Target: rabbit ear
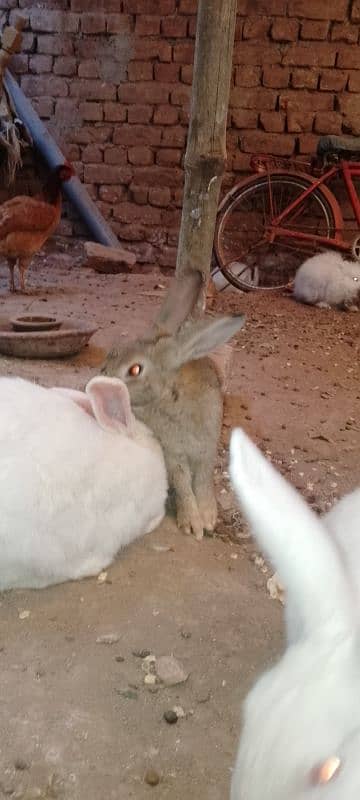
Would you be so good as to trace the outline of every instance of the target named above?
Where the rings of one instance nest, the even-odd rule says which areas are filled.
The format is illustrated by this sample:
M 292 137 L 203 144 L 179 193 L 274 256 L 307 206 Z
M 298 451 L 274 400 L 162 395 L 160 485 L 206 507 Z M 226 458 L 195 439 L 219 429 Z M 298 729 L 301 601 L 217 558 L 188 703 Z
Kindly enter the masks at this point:
M 175 333 L 188 317 L 191 313 L 199 296 L 201 288 L 203 285 L 203 277 L 201 271 L 195 270 L 186 274 L 182 279 L 174 278 L 171 284 L 166 297 L 156 318 L 153 333 L 160 333 L 171 334 Z
M 57 393 L 70 399 L 82 409 L 88 413 L 89 415 L 94 416 L 93 411 L 89 397 L 85 393 L 80 391 L 67 388 L 59 387 L 52 387 L 51 390 Z
M 124 432 L 128 435 L 132 435 L 134 418 L 132 414 L 128 390 L 125 384 L 117 378 L 111 378 L 99 376 L 89 381 L 86 387 L 86 394 L 88 395 L 92 408 L 93 414 L 98 423 L 103 430 L 113 432 Z
M 194 322 L 189 322 L 180 332 L 176 340 L 178 347 L 177 351 L 178 365 L 194 359 L 198 359 L 214 350 L 221 345 L 225 344 L 237 332 L 242 328 L 245 322 L 245 316 L 243 315 L 225 317 L 214 319 L 204 319 Z
M 350 591 L 339 555 L 320 519 L 310 510 L 298 492 L 278 473 L 240 428 L 232 432 L 230 448 L 230 473 L 232 482 L 244 513 L 252 527 L 258 543 L 271 560 L 287 590 L 290 607 L 297 612 L 299 619 L 297 630 L 307 637 L 319 633 L 329 638 L 355 631 L 355 621 L 352 609 Z

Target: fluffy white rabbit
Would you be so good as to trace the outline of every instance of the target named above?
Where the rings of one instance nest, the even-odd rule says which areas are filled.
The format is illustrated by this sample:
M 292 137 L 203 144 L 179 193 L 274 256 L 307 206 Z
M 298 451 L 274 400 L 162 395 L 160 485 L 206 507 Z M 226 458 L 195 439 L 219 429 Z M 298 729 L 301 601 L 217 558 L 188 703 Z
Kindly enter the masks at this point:
M 4 378 L 0 378 L 0 589 L 22 587 L 37 588 L 71 579 L 77 579 L 96 574 L 111 563 L 120 548 L 156 527 L 164 515 L 167 492 L 167 476 L 161 448 L 147 427 L 133 417 L 127 387 L 117 378 L 95 377 L 87 384 L 85 393 L 62 389 L 47 389 L 19 378 Z
M 360 796 L 360 610 L 357 600 L 358 587 L 352 583 L 356 572 L 348 567 L 353 560 L 359 562 L 360 538 L 352 537 L 357 549 L 345 558 L 329 530 L 341 508 L 339 503 L 326 523 L 313 513 L 298 493 L 282 477 L 241 430 L 232 433 L 230 467 L 231 479 L 243 511 L 249 522 L 259 545 L 272 561 L 287 591 L 292 610 L 291 621 L 297 616 L 296 627 L 287 636 L 291 642 L 277 665 L 262 676 L 250 692 L 244 704 L 243 727 L 231 789 L 231 800 L 357 800 Z M 343 505 L 342 519 L 346 520 L 345 505 L 353 502 L 350 496 Z
M 344 260 L 341 254 L 337 252 L 327 251 L 307 259 L 299 268 L 296 273 L 294 283 L 294 295 L 297 300 L 306 303 L 316 305 L 321 308 L 336 307 L 353 310 L 357 310 L 357 302 L 360 290 L 360 263 Z

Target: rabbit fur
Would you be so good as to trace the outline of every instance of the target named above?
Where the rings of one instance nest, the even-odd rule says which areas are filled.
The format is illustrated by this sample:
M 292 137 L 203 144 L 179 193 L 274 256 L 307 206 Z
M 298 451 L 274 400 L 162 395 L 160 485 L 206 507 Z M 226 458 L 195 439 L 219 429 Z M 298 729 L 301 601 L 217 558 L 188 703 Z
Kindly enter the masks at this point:
M 223 402 L 221 379 L 214 363 L 206 355 L 230 339 L 243 325 L 245 320 L 243 316 L 204 319 L 193 321 L 186 319 L 199 296 L 199 284 L 190 280 L 183 285 L 173 282 L 173 299 L 166 300 L 158 322 L 148 336 L 133 343 L 113 347 L 102 370 L 103 374 L 118 377 L 127 384 L 135 416 L 149 426 L 162 445 L 166 463 L 170 488 L 175 496 L 178 526 L 186 533 L 193 533 L 197 539 L 201 539 L 205 530 L 213 531 L 217 518 L 217 505 L 214 490 L 213 475 L 222 420 Z M 134 374 L 133 366 L 137 367 L 138 374 Z
M 306 303 L 316 305 L 321 308 L 338 307 L 350 310 L 357 310 L 357 302 L 360 290 L 360 264 L 356 262 L 345 260 L 340 253 L 328 251 L 314 256 L 306 260 L 299 268 L 296 273 L 294 283 L 294 295 L 297 300 Z
M 342 501 L 323 520 L 316 516 L 296 491 L 283 479 L 242 431 L 238 429 L 232 433 L 230 449 L 230 469 L 231 479 L 242 509 L 250 524 L 259 545 L 270 558 L 286 588 L 292 609 L 291 622 L 298 618 L 295 630 L 288 632 L 288 646 L 279 663 L 260 678 L 248 695 L 243 708 L 243 727 L 231 789 L 231 800 L 357 800 L 360 795 L 360 728 L 359 569 L 351 566 L 352 562 L 358 562 L 360 495 L 358 491 Z M 352 530 L 340 549 L 341 528 L 350 522 Z M 357 517 L 349 517 L 356 510 Z M 330 532 L 336 533 L 335 541 Z M 355 550 L 347 551 L 349 545 Z
M 87 384 L 85 393 L 62 389 L 48 389 L 19 378 L 1 377 L 0 385 L 0 589 L 25 587 L 38 588 L 70 579 L 77 579 L 96 574 L 110 564 L 120 548 L 156 527 L 164 515 L 167 490 L 166 469 L 161 449 L 153 434 L 132 415 L 127 387 L 116 379 L 96 377 Z

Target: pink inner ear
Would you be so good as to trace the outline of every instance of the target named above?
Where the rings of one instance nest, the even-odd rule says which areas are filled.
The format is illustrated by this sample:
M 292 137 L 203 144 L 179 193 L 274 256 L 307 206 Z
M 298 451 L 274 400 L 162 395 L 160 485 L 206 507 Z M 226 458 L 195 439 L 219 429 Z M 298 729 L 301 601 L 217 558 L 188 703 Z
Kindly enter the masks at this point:
M 131 411 L 130 400 L 127 388 L 123 382 L 116 378 L 96 377 L 89 382 L 86 387 L 86 391 L 89 397 L 92 407 L 94 416 L 99 424 L 104 430 L 112 432 L 117 431 L 125 432 L 131 436 L 133 429 L 133 416 Z
M 51 390 L 56 392 L 61 395 L 67 397 L 73 401 L 77 405 L 87 413 L 94 418 L 94 413 L 89 397 L 83 392 L 76 390 L 60 387 L 52 387 Z

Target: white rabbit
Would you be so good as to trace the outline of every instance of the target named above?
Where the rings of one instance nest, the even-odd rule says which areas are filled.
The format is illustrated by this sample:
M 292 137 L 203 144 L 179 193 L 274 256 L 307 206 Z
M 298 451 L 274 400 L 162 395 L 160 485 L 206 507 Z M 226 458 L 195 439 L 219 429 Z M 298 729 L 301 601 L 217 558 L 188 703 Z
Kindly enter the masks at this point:
M 347 562 L 329 532 L 332 522 L 329 514 L 328 526 L 310 510 L 299 494 L 283 479 L 242 431 L 238 429 L 232 433 L 230 452 L 230 473 L 239 501 L 260 546 L 272 561 L 286 587 L 293 612 L 292 619 L 297 615 L 296 635 L 291 630 L 289 638 L 292 642 L 277 665 L 259 679 L 245 700 L 242 733 L 231 787 L 231 800 L 357 800 L 360 796 L 360 690 L 359 607 L 356 601 L 357 587 L 352 584 L 353 572 L 347 568 L 350 560 L 359 561 L 357 553 L 349 553 Z M 340 507 L 332 513 L 340 513 Z
M 299 268 L 296 273 L 294 283 L 294 295 L 297 300 L 306 303 L 316 305 L 321 308 L 338 307 L 351 310 L 357 310 L 357 301 L 360 290 L 360 263 L 344 260 L 341 254 L 337 252 L 327 251 L 307 259 Z
M 148 428 L 133 417 L 127 387 L 117 378 L 95 377 L 87 384 L 85 393 L 60 389 L 47 389 L 19 378 L 0 378 L 0 589 L 21 587 L 36 588 L 96 574 L 111 563 L 120 548 L 156 527 L 164 515 L 167 492 L 166 470 L 161 448 Z

